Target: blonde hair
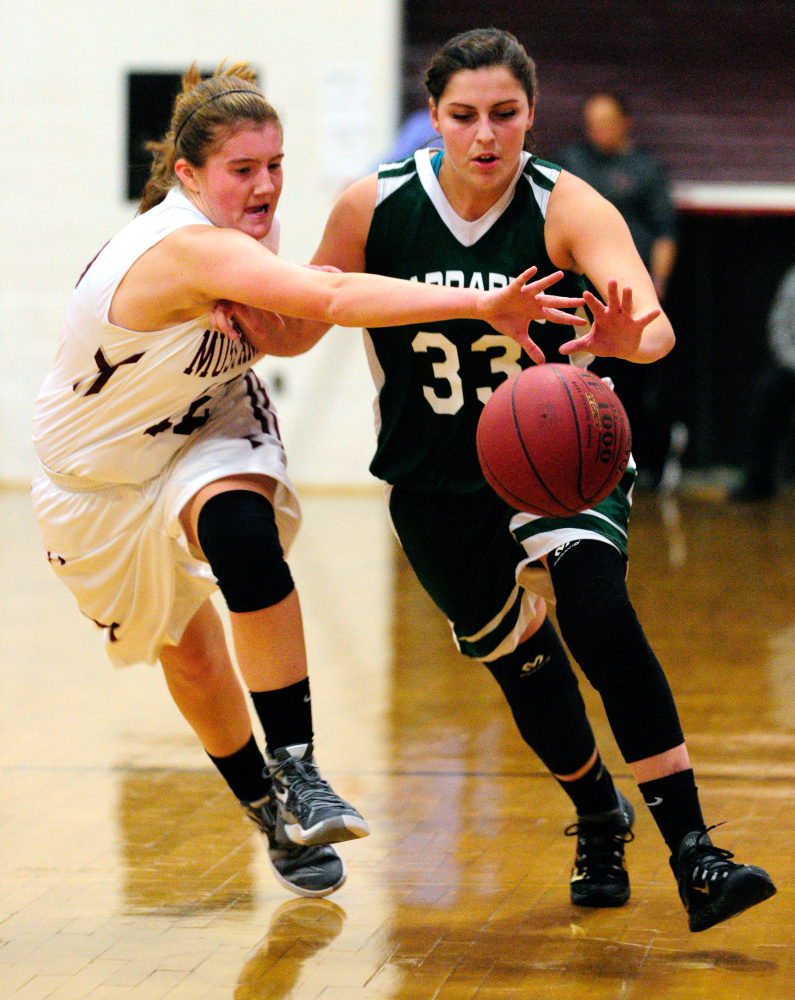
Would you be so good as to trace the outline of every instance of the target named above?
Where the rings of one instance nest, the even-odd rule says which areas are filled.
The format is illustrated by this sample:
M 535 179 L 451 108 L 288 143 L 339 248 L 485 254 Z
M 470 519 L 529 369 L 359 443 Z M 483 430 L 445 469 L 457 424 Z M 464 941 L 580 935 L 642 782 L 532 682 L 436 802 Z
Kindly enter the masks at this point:
M 148 143 L 147 148 L 154 154 L 150 177 L 143 191 L 139 209 L 142 213 L 160 203 L 177 181 L 173 166 L 181 157 L 197 169 L 203 167 L 208 157 L 234 132 L 249 125 L 274 124 L 281 132 L 281 123 L 276 112 L 256 85 L 256 75 L 246 62 L 239 62 L 227 67 L 222 63 L 211 78 L 203 79 L 195 62 L 182 79 L 182 90 L 175 100 L 169 130 L 162 141 Z

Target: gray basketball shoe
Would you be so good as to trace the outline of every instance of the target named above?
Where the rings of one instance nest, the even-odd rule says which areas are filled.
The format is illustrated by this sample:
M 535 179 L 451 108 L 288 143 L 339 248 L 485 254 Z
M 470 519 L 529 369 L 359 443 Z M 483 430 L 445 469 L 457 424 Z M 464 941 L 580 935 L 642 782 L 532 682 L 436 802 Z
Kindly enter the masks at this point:
M 370 828 L 357 810 L 338 796 L 321 776 L 313 757 L 313 747 L 310 743 L 289 746 L 278 749 L 267 760 L 269 772 L 279 806 L 279 824 L 290 841 L 297 844 L 314 845 L 335 843 L 367 836 Z
M 263 802 L 257 805 L 241 802 L 247 816 L 259 830 L 266 844 L 270 864 L 276 878 L 286 888 L 299 895 L 307 897 L 324 897 L 336 891 L 345 881 L 346 873 L 344 862 L 331 845 L 302 846 L 296 845 L 286 838 L 277 819 L 279 806 L 272 791 Z

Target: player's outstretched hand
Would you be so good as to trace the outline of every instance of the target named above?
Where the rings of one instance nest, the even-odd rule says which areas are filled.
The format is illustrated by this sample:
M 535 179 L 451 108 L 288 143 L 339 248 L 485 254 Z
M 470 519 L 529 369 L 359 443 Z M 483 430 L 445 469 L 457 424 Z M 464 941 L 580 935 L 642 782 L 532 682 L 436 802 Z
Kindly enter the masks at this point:
M 564 344 L 559 349 L 561 354 L 570 354 L 581 351 L 586 351 L 598 357 L 612 357 L 632 359 L 638 350 L 645 328 L 661 314 L 661 308 L 656 308 L 642 316 L 633 317 L 632 306 L 633 296 L 631 287 L 625 287 L 619 298 L 617 281 L 611 280 L 608 284 L 607 304 L 603 304 L 598 298 L 588 291 L 584 293 L 585 300 L 594 317 L 590 332 Z
M 544 291 L 563 277 L 563 271 L 557 271 L 533 282 L 529 281 L 537 271 L 537 267 L 531 267 L 503 288 L 487 293 L 483 318 L 499 331 L 519 343 L 531 359 L 541 365 L 545 360 L 543 352 L 529 337 L 528 326 L 532 320 L 550 321 L 573 326 L 584 325 L 588 322 L 582 317 L 562 310 L 579 307 L 585 303 L 583 298 L 548 295 Z

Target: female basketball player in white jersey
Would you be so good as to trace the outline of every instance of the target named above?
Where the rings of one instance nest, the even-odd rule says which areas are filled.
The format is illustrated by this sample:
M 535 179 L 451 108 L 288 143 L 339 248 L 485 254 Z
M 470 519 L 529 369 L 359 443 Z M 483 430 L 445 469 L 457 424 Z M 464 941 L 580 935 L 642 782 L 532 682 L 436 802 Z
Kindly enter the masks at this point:
M 494 293 L 444 288 L 296 266 L 278 261 L 275 213 L 282 185 L 282 133 L 278 118 L 242 63 L 203 81 L 195 68 L 185 77 L 166 139 L 159 144 L 139 215 L 105 246 L 86 269 L 73 293 L 56 359 L 35 406 L 34 441 L 41 468 L 31 491 L 49 561 L 75 596 L 82 612 L 104 630 L 108 655 L 118 665 L 160 660 L 173 698 L 239 801 L 265 836 L 276 877 L 299 895 L 325 895 L 340 886 L 346 873 L 331 843 L 368 834 L 365 820 L 321 779 L 313 759 L 311 709 L 300 607 L 285 556 L 298 525 L 300 510 L 286 471 L 274 410 L 250 365 L 267 350 L 279 351 L 279 334 L 314 338 L 331 323 L 390 325 L 462 316 L 479 317 L 524 343 L 529 322 L 582 300 L 543 295 L 555 277 L 524 286 L 529 274 Z M 285 316 L 236 341 L 219 334 L 209 315 L 216 299 L 231 299 Z M 233 672 L 220 621 L 208 599 L 217 584 L 229 606 L 238 661 L 266 735 L 267 764 L 253 737 L 244 691 Z
M 555 775 L 576 806 L 578 846 L 571 882 L 571 900 L 587 906 L 619 905 L 629 899 L 629 882 L 622 858 L 634 814 L 601 763 L 573 673 L 545 609 L 543 593 L 556 600 L 559 625 L 567 645 L 602 698 L 614 735 L 671 852 L 671 864 L 693 930 L 702 930 L 774 894 L 774 884 L 762 869 L 733 863 L 707 836 L 686 746 L 668 682 L 641 629 L 625 588 L 628 519 L 634 467 L 612 495 L 594 510 L 566 519 L 541 518 L 512 512 L 484 483 L 476 458 L 475 429 L 484 402 L 503 378 L 544 357 L 587 365 L 591 356 L 613 356 L 640 363 L 654 362 L 672 349 L 674 334 L 620 214 L 583 181 L 523 151 L 535 112 L 534 63 L 512 35 L 492 29 L 468 32 L 449 41 L 434 58 L 426 76 L 432 122 L 444 141 L 443 152 L 425 149 L 352 185 L 333 210 L 314 263 L 456 287 L 497 287 L 532 263 L 541 275 L 566 272 L 556 291 L 580 296 L 586 274 L 604 300 L 584 292 L 594 323 L 576 340 L 556 320 L 531 324 L 532 348 L 523 357 L 513 343 L 468 320 L 367 330 L 367 348 L 378 390 L 380 434 L 372 471 L 390 484 L 390 513 L 403 547 L 421 582 L 450 620 L 460 650 L 485 662 L 504 692 L 523 737 Z

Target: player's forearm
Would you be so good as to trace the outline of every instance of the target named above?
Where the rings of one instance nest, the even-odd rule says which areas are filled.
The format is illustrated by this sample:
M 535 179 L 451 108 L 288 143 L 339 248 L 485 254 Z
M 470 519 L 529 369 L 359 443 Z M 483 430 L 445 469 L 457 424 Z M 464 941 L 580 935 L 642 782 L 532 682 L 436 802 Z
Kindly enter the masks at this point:
M 360 326 L 381 327 L 458 318 L 471 319 L 484 318 L 484 293 L 474 289 L 467 289 L 396 280 L 377 275 L 356 273 L 328 275 L 332 283 L 332 290 L 325 315 L 328 321 L 343 326 Z

